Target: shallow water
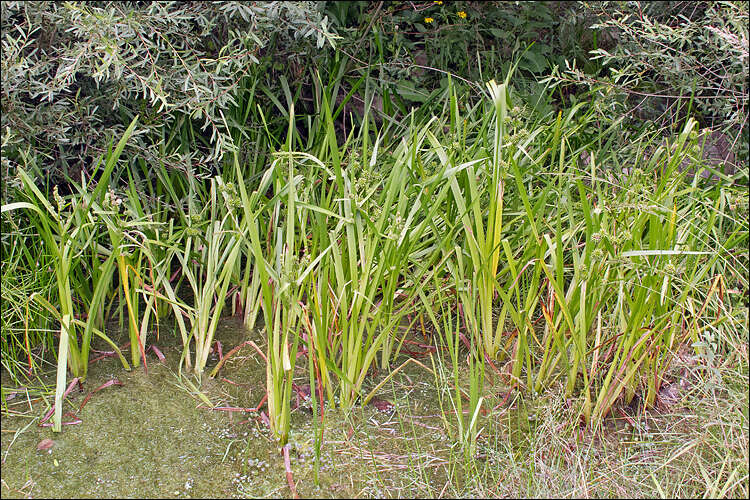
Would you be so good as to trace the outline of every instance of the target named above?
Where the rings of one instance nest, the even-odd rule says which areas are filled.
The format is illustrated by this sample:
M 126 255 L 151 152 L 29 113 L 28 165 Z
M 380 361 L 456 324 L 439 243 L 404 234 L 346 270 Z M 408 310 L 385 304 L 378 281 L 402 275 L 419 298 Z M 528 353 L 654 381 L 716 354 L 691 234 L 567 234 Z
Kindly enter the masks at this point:
M 64 426 L 62 433 L 53 433 L 50 427 L 38 427 L 39 418 L 48 409 L 53 397 L 29 402 L 22 391 L 9 401 L 9 409 L 20 414 L 2 417 L 2 497 L 287 497 L 291 494 L 278 448 L 255 413 L 210 410 L 176 374 L 181 346 L 162 332 L 161 341 L 155 341 L 168 360 L 163 364 L 150 352 L 147 376 L 142 367 L 126 373 L 116 358 L 106 358 L 91 365 L 83 393 L 75 389 L 67 399 L 63 412 L 72 411 L 82 420 L 81 424 Z M 378 396 L 394 404 L 393 411 L 383 413 L 371 405 L 355 408 L 347 415 L 336 409 L 326 409 L 318 486 L 314 481 L 314 427 L 311 412 L 302 406 L 292 413 L 292 471 L 297 490 L 301 497 L 410 496 L 431 491 L 431 484 L 440 485 L 461 480 L 449 466 L 455 452 L 443 423 L 432 374 L 411 364 L 384 386 Z M 256 407 L 264 394 L 265 369 L 261 358 L 251 346 L 244 346 L 226 362 L 214 380 L 204 375 L 200 389 L 217 407 Z M 245 340 L 252 339 L 263 348 L 260 332 L 246 330 L 236 318 L 224 319 L 216 334 L 225 354 Z M 87 394 L 114 377 L 124 384 L 96 391 L 82 410 L 77 411 Z M 304 360 L 300 360 L 295 381 L 302 386 L 308 379 Z M 55 441 L 52 449 L 39 451 L 36 445 L 46 438 Z M 218 360 L 213 356 L 206 370 L 208 374 Z M 49 374 L 45 382 L 52 386 L 55 374 Z M 382 372 L 374 382 L 382 380 Z
M 717 414 L 714 402 L 684 394 L 691 407 L 674 406 L 675 413 L 644 412 L 623 406 L 595 433 L 585 433 L 576 423 L 582 402 L 567 398 L 561 382 L 536 396 L 507 395 L 503 377 L 488 372 L 484 388 L 484 412 L 478 416 L 479 436 L 474 456 L 466 455 L 456 436 L 457 419 L 452 406 L 452 371 L 435 356 L 433 365 L 429 358 L 419 358 L 428 366 L 437 368 L 437 375 L 411 363 L 381 388 L 376 397 L 393 405 L 392 411 L 380 412 L 373 405 L 357 406 L 348 413 L 326 407 L 318 480 L 314 478 L 315 422 L 305 404 L 293 411 L 290 439 L 293 480 L 300 497 L 656 496 L 663 493 L 659 483 L 677 496 L 702 496 L 707 490 L 694 464 L 697 456 L 709 466 L 724 469 L 725 456 L 715 457 L 705 430 L 728 418 L 722 432 L 747 426 L 747 390 L 736 402 L 718 401 L 730 409 Z M 9 387 L 9 377 L 2 372 L 4 403 L 2 410 L 1 497 L 292 497 L 279 448 L 255 412 L 231 412 L 208 409 L 189 384 L 196 384 L 215 407 L 255 408 L 264 396 L 265 372 L 262 358 L 247 344 L 230 357 L 215 379 L 178 376 L 177 367 L 181 352 L 180 341 L 162 325 L 162 339 L 154 341 L 167 357 L 162 365 L 151 351 L 147 376 L 142 367 L 126 373 L 115 357 L 92 363 L 84 390 L 71 392 L 63 411 L 76 413 L 82 423 L 63 427 L 61 434 L 37 425 L 53 400 L 51 393 L 42 397 Z M 261 331 L 247 331 L 237 318 L 227 318 L 220 324 L 216 337 L 222 344 L 224 353 L 250 339 L 264 350 Z M 300 387 L 308 382 L 306 359 L 299 358 L 294 380 Z M 746 449 L 739 445 L 731 452 L 738 471 L 746 470 Z M 82 410 L 78 411 L 86 396 L 114 377 L 124 384 L 96 391 Z M 365 393 L 386 375 L 381 371 L 368 377 Z M 46 438 L 55 441 L 51 449 L 39 451 L 36 446 Z M 205 372 L 209 373 L 219 360 L 212 354 Z M 53 369 L 43 381 L 54 388 Z M 467 384 L 468 377 L 463 367 L 458 379 Z M 692 469 L 693 483 L 683 478 Z M 119 335 L 118 345 L 126 341 L 126 335 Z M 737 383 L 746 389 L 746 377 Z

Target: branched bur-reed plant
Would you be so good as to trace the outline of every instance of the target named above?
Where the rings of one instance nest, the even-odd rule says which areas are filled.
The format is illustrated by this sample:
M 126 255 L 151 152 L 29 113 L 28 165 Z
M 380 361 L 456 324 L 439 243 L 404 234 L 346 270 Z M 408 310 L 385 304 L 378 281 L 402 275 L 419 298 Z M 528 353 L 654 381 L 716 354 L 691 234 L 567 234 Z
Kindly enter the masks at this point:
M 712 223 L 702 227 L 691 219 L 697 208 L 695 201 L 685 195 L 683 180 L 677 168 L 684 158 L 683 148 L 695 121 L 689 120 L 677 141 L 677 146 L 671 154 L 655 154 L 644 167 L 650 175 L 638 169 L 622 180 L 622 185 L 606 188 L 592 170 L 592 185 L 588 187 L 579 180 L 575 181 L 576 194 L 570 188 L 574 167 L 565 154 L 565 139 L 560 142 L 558 182 L 561 203 L 554 219 L 553 235 L 544 235 L 547 248 L 543 267 L 548 288 L 540 306 L 546 319 L 543 358 L 536 376 L 535 389 L 540 390 L 557 377 L 566 376 L 566 394 L 583 393 L 582 417 L 588 423 L 597 425 L 620 396 L 628 403 L 641 388 L 647 406 L 653 404 L 675 353 L 681 346 L 692 342 L 697 349 L 705 305 L 718 290 L 719 277 L 710 275 L 709 271 L 721 255 L 705 237 Z M 727 319 L 717 318 L 715 324 Z
M 124 201 L 111 190 L 106 193 L 101 208 L 95 212 L 105 223 L 109 238 L 109 258 L 100 274 L 101 283 L 112 283 L 112 273 L 116 268 L 119 285 L 117 292 L 121 319 L 126 318 L 130 342 L 131 360 L 133 366 L 139 366 L 142 359 L 147 368 L 145 354 L 146 338 L 150 314 L 153 308 L 153 298 L 148 301 L 143 320 L 140 320 L 139 293 L 146 284 L 145 270 L 153 267 L 153 260 L 144 244 L 146 237 L 142 230 L 150 225 L 145 218 L 136 218 L 132 205 L 137 201 L 137 195 L 131 194 L 127 199 L 125 213 L 119 213 Z M 108 291 L 104 287 L 96 289 L 95 293 L 102 294 L 102 298 L 106 297 Z
M 179 329 L 183 343 L 182 365 L 200 379 L 207 362 L 211 344 L 222 312 L 229 287 L 234 274 L 243 244 L 238 228 L 238 214 L 239 198 L 233 184 L 224 184 L 221 178 L 212 178 L 204 209 L 198 210 L 195 206 L 196 202 L 191 199 L 190 208 L 190 225 L 175 233 L 164 261 L 169 262 L 174 258 L 180 263 L 182 278 L 188 282 L 194 305 L 180 304 L 177 294 L 167 278 L 167 274 L 162 271 L 160 284 L 165 291 L 165 296 L 173 303 Z M 191 358 L 191 344 L 194 350 L 194 358 Z M 183 314 L 187 316 L 187 325 L 182 318 Z M 197 189 L 191 191 L 197 194 Z
M 56 186 L 53 193 L 56 206 L 52 205 L 23 168 L 19 167 L 18 172 L 25 193 L 29 201 L 11 203 L 2 207 L 3 212 L 25 209 L 31 223 L 35 226 L 52 258 L 57 286 L 58 308 L 40 294 L 33 294 L 28 300 L 35 300 L 47 309 L 60 324 L 60 330 L 53 430 L 58 433 L 61 429 L 62 397 L 66 385 L 67 369 L 71 370 L 74 376 L 86 379 L 91 338 L 94 333 L 109 343 L 119 355 L 124 367 L 130 368 L 117 346 L 94 324 L 106 289 L 111 286 L 107 281 L 108 272 L 102 272 L 89 303 L 82 308 L 76 306 L 73 291 L 77 287 L 71 283 L 71 278 L 82 263 L 82 257 L 92 244 L 96 245 L 97 231 L 89 231 L 90 227 L 97 224 L 91 213 L 93 205 L 102 202 L 110 175 L 137 123 L 137 116 L 122 136 L 114 150 L 110 146 L 103 171 L 98 183 L 89 194 L 87 183 L 79 196 L 72 196 L 68 202 L 57 193 Z M 114 257 L 110 255 L 102 266 L 106 269 L 114 267 Z M 78 339 L 78 330 L 83 329 L 80 345 Z M 91 279 L 83 274 L 76 274 L 81 279 Z
M 118 287 L 120 318 L 127 318 L 128 328 L 134 365 L 139 365 L 138 354 L 146 362 L 145 349 L 152 318 L 155 322 L 157 339 L 159 335 L 159 322 L 172 310 L 177 328 L 182 335 L 183 345 L 187 345 L 191 338 L 185 325 L 186 314 L 190 325 L 193 318 L 185 311 L 194 311 L 177 294 L 177 289 L 172 283 L 177 276 L 190 277 L 190 273 L 172 273 L 172 263 L 180 260 L 174 256 L 185 248 L 180 239 L 186 234 L 196 233 L 190 229 L 191 218 L 178 208 L 178 221 L 171 219 L 159 193 L 165 189 L 174 202 L 182 186 L 176 179 L 167 176 L 163 168 L 158 170 L 156 180 L 149 177 L 149 171 L 144 162 L 138 161 L 133 167 L 127 169 L 128 187 L 122 199 L 110 192 L 107 209 L 99 213 L 106 223 L 112 251 L 117 257 L 119 283 Z M 185 362 L 189 369 L 193 363 L 188 356 Z M 193 263 L 204 262 L 198 257 L 194 257 Z M 191 180 L 183 182 L 184 186 L 193 185 Z M 170 183 L 166 186 L 162 185 L 158 180 Z M 221 179 L 216 179 L 217 184 L 221 185 Z M 186 196 L 192 203 L 194 198 Z
M 454 394 L 448 394 L 451 406 L 449 412 L 455 415 L 456 430 L 449 422 L 443 409 L 443 419 L 449 434 L 461 444 L 466 458 L 475 457 L 479 425 L 479 416 L 482 409 L 485 372 L 485 357 L 484 346 L 477 331 L 478 324 L 471 321 L 473 313 L 465 313 L 464 307 L 470 300 L 473 284 L 467 273 L 466 265 L 460 247 L 456 246 L 445 261 L 446 269 L 450 274 L 458 300 L 457 305 L 437 276 L 433 276 L 433 297 L 429 301 L 424 293 L 420 293 L 424 309 L 438 333 L 439 347 L 445 347 L 449 354 Z M 436 368 L 436 382 L 442 385 L 443 381 L 437 377 L 442 373 Z M 440 353 L 441 349 L 437 349 L 438 363 L 442 362 Z M 463 345 L 467 345 L 468 352 L 464 356 Z M 465 362 L 466 372 L 462 372 L 460 368 Z M 461 387 L 468 383 L 468 393 Z M 468 338 L 463 332 L 469 333 Z
M 155 267 L 165 265 L 164 261 L 157 261 L 156 257 L 162 254 L 158 228 L 164 224 L 154 218 L 154 213 L 141 200 L 142 193 L 138 189 L 143 186 L 137 177 L 136 170 L 129 165 L 126 169 L 129 181 L 127 190 L 119 196 L 112 188 L 108 189 L 100 203 L 92 202 L 93 220 L 101 223 L 94 226 L 98 231 L 103 224 L 108 238 L 100 237 L 100 243 L 91 246 L 90 272 L 92 286 L 76 289 L 77 295 L 99 306 L 98 310 L 90 311 L 89 324 L 103 327 L 104 317 L 109 315 L 116 298 L 121 328 L 123 320 L 127 323 L 132 365 L 138 367 L 142 360 L 147 371 L 146 354 L 147 336 L 150 329 L 152 316 L 156 319 L 158 333 L 159 309 L 157 301 L 165 301 L 157 291 Z M 86 197 L 85 189 L 79 185 L 75 185 L 81 196 Z M 144 298 L 145 307 L 141 316 L 141 298 Z M 115 282 L 113 274 L 117 277 L 117 288 L 113 286 Z M 110 305 L 105 309 L 107 298 Z
M 130 211 L 142 220 L 149 220 L 140 227 L 140 250 L 148 259 L 148 265 L 136 274 L 148 277 L 139 291 L 147 302 L 141 329 L 145 325 L 149 312 L 157 319 L 157 336 L 159 319 L 172 311 L 176 329 L 183 343 L 183 354 L 180 367 L 199 377 L 203 371 L 212 339 L 224 304 L 224 298 L 240 261 L 236 240 L 240 234 L 236 233 L 238 198 L 233 183 L 224 183 L 220 176 L 212 179 L 207 190 L 196 178 L 195 172 L 174 171 L 161 162 L 153 170 L 149 170 L 144 162 L 138 162 L 140 169 L 128 169 L 130 192 Z M 170 136 L 162 141 L 160 150 L 165 157 L 178 140 L 184 145 L 196 142 L 190 124 L 180 120 Z M 187 294 L 179 288 L 185 280 L 189 288 Z M 144 192 L 148 194 L 140 201 L 135 192 Z M 163 206 L 146 203 L 148 199 L 159 201 Z M 192 306 L 185 302 L 189 298 L 193 299 Z M 191 356 L 191 343 L 196 354 Z M 179 266 L 178 270 L 172 269 L 176 262 Z
M 283 447 L 288 440 L 290 425 L 290 403 L 293 373 L 300 339 L 300 327 L 301 300 L 307 278 L 319 259 L 311 260 L 306 245 L 305 208 L 299 204 L 298 190 L 304 176 L 295 174 L 295 156 L 289 151 L 293 135 L 293 107 L 290 107 L 290 122 L 286 150 L 276 154 L 276 159 L 264 174 L 257 190 L 248 195 L 239 163 L 235 157 L 236 172 L 244 216 L 239 224 L 253 257 L 253 272 L 258 274 L 262 293 L 261 303 L 267 335 L 266 395 L 271 429 Z M 269 187 L 273 187 L 274 197 L 263 204 L 259 203 Z M 263 240 L 259 222 L 267 222 L 267 239 Z
M 349 409 L 358 401 L 365 404 L 372 394 L 365 396 L 360 392 L 369 371 L 379 354 L 383 368 L 388 367 L 399 346 L 398 331 L 404 317 L 413 307 L 414 290 L 427 266 L 413 256 L 429 253 L 435 239 L 433 220 L 451 190 L 440 173 L 416 183 L 417 156 L 431 123 L 410 128 L 407 137 L 388 158 L 379 158 L 380 136 L 369 151 L 365 124 L 358 141 L 347 142 L 351 150 L 348 157 L 342 160 L 327 99 L 324 95 L 325 141 L 319 156 L 289 151 L 296 135 L 291 120 L 285 150 L 275 154 L 276 159 L 264 177 L 258 191 L 248 198 L 240 181 L 244 207 L 257 206 L 258 192 L 264 193 L 272 175 L 274 197 L 263 208 L 246 209 L 244 221 L 263 291 L 263 309 L 268 336 L 268 394 L 272 425 L 281 438 L 285 439 L 292 370 L 299 340 L 304 336 L 322 389 L 326 391 L 329 403 Z M 266 219 L 269 229 L 265 241 L 256 224 Z M 303 183 L 296 171 L 304 168 L 310 183 Z M 381 180 L 376 164 L 385 175 Z
M 369 370 L 380 354 L 380 366 L 386 370 L 399 350 L 403 318 L 414 309 L 417 287 L 421 285 L 427 262 L 432 260 L 437 237 L 433 222 L 448 196 L 450 187 L 443 181 L 443 170 L 425 178 L 418 175 L 418 158 L 433 120 L 421 125 L 410 124 L 401 141 L 390 155 L 379 156 L 382 137 L 378 134 L 370 151 L 368 140 L 368 120 L 364 120 L 359 139 L 351 142 L 349 156 L 342 161 L 326 99 L 324 111 L 327 119 L 328 160 L 337 183 L 329 188 L 337 195 L 324 201 L 331 213 L 315 215 L 312 231 L 329 251 L 321 260 L 312 278 L 310 334 L 324 384 L 331 395 L 329 381 L 332 373 L 338 378 L 338 403 L 348 411 L 358 400 L 365 405 L 373 394 L 363 395 L 361 390 Z
M 455 93 L 451 97 L 451 121 L 463 144 L 459 152 L 449 155 L 436 136 L 428 135 L 442 163 L 454 165 L 454 175 L 448 179 L 452 191 L 455 217 L 461 228 L 455 262 L 450 264 L 452 272 L 461 274 L 458 295 L 467 331 L 483 353 L 492 360 L 503 361 L 509 353 L 512 376 L 517 384 L 523 365 L 530 365 L 530 339 L 534 331 L 530 319 L 536 307 L 540 270 L 538 263 L 540 239 L 534 216 L 543 206 L 532 206 L 522 180 L 527 171 L 537 168 L 537 162 L 544 156 L 538 136 L 545 136 L 549 131 L 541 125 L 529 132 L 521 128 L 518 107 L 510 108 L 509 74 L 504 83 L 499 85 L 492 81 L 488 83 L 491 105 L 488 112 L 482 113 L 482 107 L 471 108 L 463 119 L 459 114 Z M 530 215 L 530 223 L 517 223 L 524 218 L 523 212 L 514 211 L 510 222 L 517 224 L 513 232 L 505 230 L 504 211 L 510 201 L 513 208 L 521 209 Z M 514 179 L 520 195 L 508 199 L 508 179 Z M 506 319 L 511 319 L 516 327 L 510 335 L 506 335 Z
M 135 244 L 146 259 L 147 265 L 134 275 L 144 285 L 139 291 L 147 303 L 141 325 L 142 329 L 148 322 L 148 316 L 152 313 L 156 321 L 157 340 L 159 335 L 159 321 L 168 315 L 171 309 L 171 300 L 162 293 L 163 289 L 159 285 L 162 281 L 162 274 L 171 279 L 176 279 L 176 275 L 172 274 L 171 266 L 173 261 L 168 253 L 177 228 L 183 228 L 188 218 L 182 209 L 170 207 L 169 200 L 186 199 L 187 195 L 182 196 L 176 193 L 180 190 L 176 177 L 167 175 L 162 164 L 155 172 L 140 157 L 127 168 L 128 184 L 125 208 L 131 219 L 137 221 L 138 237 L 130 240 Z
M 527 130 L 514 124 L 516 111 L 508 113 L 508 81 L 502 86 L 489 84 L 494 113 L 478 121 L 470 109 L 464 120 L 458 119 L 457 107 L 451 106 L 451 123 L 463 123 L 461 154 L 456 154 L 432 134 L 426 134 L 441 163 L 451 166 L 445 180 L 451 185 L 455 207 L 447 219 L 459 221 L 461 229 L 453 259 L 445 262 L 454 276 L 463 329 L 486 355 L 502 361 L 508 354 L 511 384 L 537 393 L 562 377 L 568 396 L 582 397 L 581 419 L 596 426 L 621 396 L 628 402 L 641 390 L 646 406 L 653 404 L 677 349 L 690 343 L 701 357 L 714 350 L 702 337 L 736 322 L 723 303 L 723 271 L 736 275 L 739 264 L 730 256 L 738 244 L 747 240 L 747 231 L 720 214 L 721 196 L 712 204 L 702 201 L 707 192 L 698 187 L 694 179 L 689 189 L 679 167 L 686 158 L 694 122 L 690 120 L 672 147 L 662 148 L 648 156 L 637 154 L 642 168 L 621 179 L 619 186 L 603 179 L 594 153 L 584 179 L 576 163 L 583 148 L 610 143 L 616 127 L 600 130 L 590 143 L 571 148 L 591 117 L 580 103 L 551 121 L 527 119 Z M 482 393 L 480 372 L 476 371 L 477 392 L 467 396 L 473 413 Z M 443 336 L 450 326 L 433 319 Z M 506 319 L 515 327 L 506 330 Z M 473 430 L 463 422 L 458 427 Z M 444 338 L 446 346 L 456 343 Z
M 471 292 L 462 298 L 464 310 L 470 328 L 488 356 L 495 358 L 499 353 L 503 329 L 502 321 L 493 321 L 493 306 L 496 294 L 496 278 L 502 250 L 501 243 L 503 228 L 503 209 L 507 163 L 504 159 L 503 145 L 508 107 L 507 87 L 510 73 L 504 83 L 499 85 L 492 80 L 488 84 L 494 110 L 494 132 L 490 159 L 482 151 L 479 158 L 462 163 L 463 170 L 449 180 L 457 210 L 463 229 L 465 244 L 469 257 Z M 433 137 L 433 145 L 440 150 L 439 142 Z M 486 182 L 480 183 L 477 178 L 487 176 Z M 483 189 L 486 189 L 489 199 L 485 202 Z M 443 152 L 441 160 L 447 162 L 447 158 Z
M 40 269 L 52 269 L 51 258 L 45 249 L 41 249 L 34 243 L 39 238 L 38 234 L 13 212 L 9 211 L 2 219 L 2 260 L 0 267 L 2 282 L 0 289 L 0 329 L 0 349 L 3 354 L 0 362 L 7 373 L 16 384 L 20 385 L 40 368 L 39 359 L 43 360 L 45 351 L 55 349 L 49 316 L 38 302 L 31 302 L 26 299 L 35 293 L 48 297 L 56 290 L 56 282 L 52 273 L 39 273 Z

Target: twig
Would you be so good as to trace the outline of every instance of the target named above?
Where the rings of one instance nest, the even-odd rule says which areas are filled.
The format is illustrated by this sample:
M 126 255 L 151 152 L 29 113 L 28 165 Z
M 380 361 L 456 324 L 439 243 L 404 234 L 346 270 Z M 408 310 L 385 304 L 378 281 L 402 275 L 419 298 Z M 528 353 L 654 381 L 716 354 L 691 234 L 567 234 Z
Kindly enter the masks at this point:
M 290 444 L 287 443 L 282 449 L 283 456 L 287 482 L 294 498 L 297 499 L 299 498 L 293 478 L 292 473 L 289 454 Z
M 97 388 L 92 391 L 87 395 L 82 403 L 79 408 L 79 413 L 87 403 L 94 393 L 98 392 L 99 390 L 103 389 L 112 385 L 117 385 L 121 386 L 124 385 L 122 382 L 115 378 L 108 381 L 101 385 Z

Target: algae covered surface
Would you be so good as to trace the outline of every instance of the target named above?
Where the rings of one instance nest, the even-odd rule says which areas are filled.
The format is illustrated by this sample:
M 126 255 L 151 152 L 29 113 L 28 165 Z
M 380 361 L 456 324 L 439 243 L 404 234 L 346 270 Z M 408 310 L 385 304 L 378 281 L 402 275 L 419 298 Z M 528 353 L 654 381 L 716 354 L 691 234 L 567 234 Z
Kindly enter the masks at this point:
M 200 384 L 196 378 L 178 374 L 181 346 L 164 344 L 154 340 L 167 359 L 162 364 L 153 353 L 148 353 L 148 374 L 142 366 L 126 372 L 117 358 L 108 357 L 92 364 L 82 391 L 76 388 L 69 395 L 64 405 L 65 421 L 75 421 L 72 414 L 82 421 L 77 425 L 65 425 L 59 434 L 38 425 L 53 400 L 53 395 L 31 397 L 21 388 L 6 392 L 10 397 L 2 421 L 2 497 L 171 497 L 290 496 L 280 451 L 256 412 L 228 410 L 255 408 L 264 396 L 265 369 L 262 358 L 248 345 L 231 356 L 213 380 L 204 375 Z M 408 403 L 389 398 L 396 406 L 386 414 L 369 405 L 344 416 L 337 408 L 326 411 L 317 487 L 314 482 L 315 430 L 310 409 L 302 404 L 293 414 L 291 461 L 298 493 L 303 496 L 385 495 L 386 478 L 372 474 L 377 470 L 386 475 L 414 467 L 419 460 L 429 460 L 433 469 L 447 461 L 430 456 L 447 450 L 446 439 L 434 407 L 432 417 L 423 418 L 405 435 L 399 413 Z M 260 343 L 260 333 L 246 331 L 238 320 L 231 317 L 222 323 L 216 337 L 222 344 L 224 354 L 250 336 Z M 426 396 L 430 385 L 425 381 L 407 394 Z M 428 447 L 422 451 L 411 444 L 416 437 Z M 122 383 L 93 391 L 113 378 Z M 37 449 L 44 440 L 53 440 L 51 449 Z M 42 381 L 54 388 L 54 372 Z M 195 391 L 199 391 L 216 407 L 212 410 Z M 207 373 L 219 360 L 212 355 Z M 306 372 L 300 367 L 300 384 L 304 383 Z M 88 394 L 94 393 L 79 411 Z
M 580 402 L 566 398 L 561 386 L 534 398 L 507 391 L 500 378 L 488 372 L 483 410 L 477 417 L 479 434 L 474 455 L 468 455 L 459 440 L 451 371 L 435 353 L 434 359 L 424 358 L 425 368 L 410 363 L 381 387 L 375 400 L 382 404 L 354 407 L 349 414 L 326 406 L 322 424 L 304 400 L 293 403 L 290 462 L 296 492 L 302 497 L 619 496 L 691 496 L 707 490 L 697 468 L 720 467 L 716 490 L 747 480 L 747 443 L 739 438 L 747 427 L 747 396 L 718 395 L 711 401 L 695 386 L 686 385 L 668 412 L 641 412 L 636 405 L 619 407 L 600 430 L 593 434 L 572 423 L 571 413 L 580 413 Z M 13 387 L 3 373 L 2 462 L 2 498 L 63 497 L 209 497 L 292 497 L 282 455 L 258 413 L 254 411 L 264 396 L 265 366 L 262 357 L 245 341 L 252 340 L 264 351 L 261 331 L 247 331 L 236 317 L 225 319 L 216 334 L 226 356 L 234 347 L 243 345 L 229 357 L 215 378 L 180 375 L 177 368 L 181 353 L 180 341 L 162 331 L 162 340 L 152 339 L 167 358 L 163 364 L 149 351 L 147 375 L 142 366 L 126 372 L 116 357 L 93 362 L 82 391 L 74 388 L 65 402 L 63 421 L 81 421 L 58 432 L 38 425 L 52 404 L 54 393 Z M 305 358 L 300 358 L 294 378 L 298 388 L 309 382 Z M 381 372 L 371 374 L 368 391 L 387 376 Z M 218 352 L 209 358 L 208 374 L 218 362 Z M 41 382 L 54 389 L 54 372 Z M 95 390 L 113 378 L 122 383 Z M 316 468 L 316 435 L 322 436 Z M 746 388 L 746 378 L 735 383 Z M 462 370 L 459 380 L 469 380 Z
M 116 358 L 108 358 L 92 364 L 83 392 L 73 390 L 64 408 L 64 412 L 78 410 L 88 392 L 113 379 L 119 380 L 123 386 L 113 385 L 96 392 L 77 415 L 82 420 L 81 424 L 64 426 L 62 432 L 54 434 L 50 428 L 39 428 L 36 420 L 10 444 L 14 436 L 9 430 L 21 429 L 29 423 L 29 417 L 39 417 L 52 400 L 32 402 L 33 410 L 22 416 L 3 416 L 2 450 L 4 462 L 2 470 L 3 496 L 102 497 L 157 497 L 190 495 L 199 496 L 225 496 L 230 494 L 228 479 L 232 473 L 231 464 L 222 460 L 224 448 L 216 433 L 225 425 L 221 415 L 196 407 L 196 401 L 180 386 L 175 370 L 174 358 L 179 359 L 177 350 L 165 348 L 165 354 L 172 363 L 160 364 L 155 356 L 148 356 L 148 375 L 141 367 L 126 373 Z M 44 439 L 51 439 L 55 444 L 48 450 L 37 451 L 37 443 Z M 48 383 L 54 388 L 54 378 Z M 73 420 L 69 415 L 64 421 Z

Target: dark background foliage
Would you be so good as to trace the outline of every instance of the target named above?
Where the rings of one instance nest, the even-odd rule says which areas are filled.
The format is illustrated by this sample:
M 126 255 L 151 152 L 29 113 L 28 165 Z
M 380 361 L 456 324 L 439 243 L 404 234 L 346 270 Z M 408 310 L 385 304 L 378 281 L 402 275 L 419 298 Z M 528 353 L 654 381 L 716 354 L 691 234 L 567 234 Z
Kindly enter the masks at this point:
M 747 159 L 747 8 L 744 3 L 676 2 L 455 2 L 94 2 L 90 3 L 2 2 L 2 176 L 10 181 L 15 164 L 25 165 L 47 182 L 60 183 L 68 176 L 78 179 L 104 151 L 108 140 L 120 133 L 136 113 L 141 115 L 140 126 L 125 158 L 142 157 L 148 164 L 164 162 L 173 168 L 205 175 L 231 146 L 232 129 L 260 126 L 254 109 L 245 123 L 237 123 L 232 109 L 245 107 L 242 93 L 251 88 L 271 125 L 280 113 L 272 98 L 283 101 L 282 78 L 298 100 L 298 110 L 310 110 L 316 73 L 324 82 L 340 76 L 344 91 L 350 91 L 365 74 L 372 78 L 378 98 L 373 107 L 390 116 L 407 113 L 411 107 L 429 105 L 431 91 L 445 87 L 450 73 L 458 86 L 479 88 L 474 82 L 496 78 L 518 62 L 519 92 L 542 113 L 571 103 L 577 94 L 606 87 L 608 110 L 678 128 L 688 113 L 698 114 L 701 124 L 725 132 L 738 159 Z M 162 146 L 168 136 L 186 131 L 196 138 L 194 151 Z M 362 90 L 353 93 L 346 113 L 362 111 Z M 6 182 L 1 197 L 9 199 L 12 182 Z M 550 82 L 559 87 L 550 92 Z

